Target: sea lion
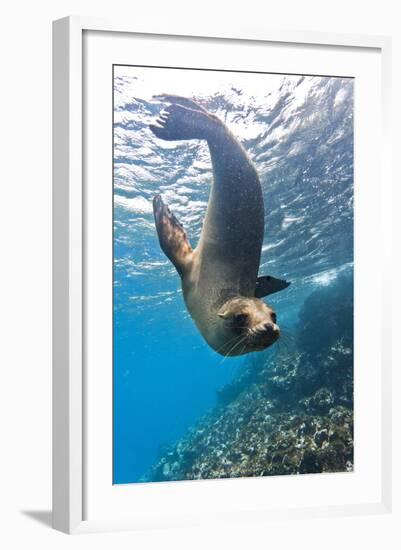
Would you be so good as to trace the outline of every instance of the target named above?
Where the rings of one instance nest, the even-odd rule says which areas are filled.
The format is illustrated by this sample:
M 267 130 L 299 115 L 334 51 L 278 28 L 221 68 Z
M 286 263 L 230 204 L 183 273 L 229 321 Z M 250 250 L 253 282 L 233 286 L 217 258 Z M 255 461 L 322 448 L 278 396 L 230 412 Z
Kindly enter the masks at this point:
M 156 124 L 150 124 L 150 130 L 159 138 L 165 140 L 206 140 L 210 151 L 214 178 L 198 246 L 193 250 L 182 226 L 159 195 L 154 197 L 153 204 L 155 222 L 161 248 L 173 264 L 181 278 L 183 293 L 187 309 L 207 343 L 218 353 L 225 356 L 234 356 L 262 350 L 273 344 L 280 336 L 276 313 L 261 298 L 287 287 L 290 283 L 270 276 L 258 277 L 264 229 L 264 206 L 261 185 L 255 168 L 245 150 L 222 121 L 192 100 L 174 95 L 163 94 L 154 97 L 169 104 L 160 114 Z

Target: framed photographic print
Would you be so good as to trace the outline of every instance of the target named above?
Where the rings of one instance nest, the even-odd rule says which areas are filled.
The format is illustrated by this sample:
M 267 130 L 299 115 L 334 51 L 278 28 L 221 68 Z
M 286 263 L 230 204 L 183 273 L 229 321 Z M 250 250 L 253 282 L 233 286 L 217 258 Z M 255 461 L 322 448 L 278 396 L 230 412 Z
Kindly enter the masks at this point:
M 191 524 L 211 521 L 262 520 L 270 517 L 383 512 L 390 508 L 390 361 L 383 323 L 384 308 L 390 299 L 387 288 L 390 184 L 387 147 L 389 116 L 389 40 L 384 38 L 269 31 L 221 31 L 202 29 L 151 29 L 85 18 L 68 18 L 54 22 L 53 68 L 54 104 L 54 370 L 54 494 L 54 527 L 67 532 Z

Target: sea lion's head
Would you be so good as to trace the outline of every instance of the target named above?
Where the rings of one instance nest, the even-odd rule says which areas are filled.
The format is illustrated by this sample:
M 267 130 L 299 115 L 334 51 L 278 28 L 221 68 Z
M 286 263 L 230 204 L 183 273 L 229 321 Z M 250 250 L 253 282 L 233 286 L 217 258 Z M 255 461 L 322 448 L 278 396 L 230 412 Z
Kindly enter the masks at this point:
M 217 312 L 220 341 L 225 342 L 216 351 L 225 356 L 233 356 L 246 354 L 255 351 L 261 351 L 272 345 L 280 337 L 280 330 L 277 324 L 277 319 L 276 314 L 273 309 L 258 298 L 238 297 L 234 297 L 225 302 L 221 308 Z

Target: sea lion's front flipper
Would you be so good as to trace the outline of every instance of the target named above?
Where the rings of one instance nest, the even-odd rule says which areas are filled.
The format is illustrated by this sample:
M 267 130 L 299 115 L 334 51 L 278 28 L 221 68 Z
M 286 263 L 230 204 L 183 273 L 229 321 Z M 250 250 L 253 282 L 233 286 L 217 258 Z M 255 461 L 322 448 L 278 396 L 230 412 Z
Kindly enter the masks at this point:
M 271 276 L 263 276 L 257 278 L 255 290 L 255 297 L 262 298 L 266 296 L 282 290 L 287 288 L 291 283 Z
M 163 251 L 177 269 L 178 273 L 182 276 L 191 263 L 193 250 L 188 240 L 185 232 L 182 226 L 174 215 L 163 201 L 160 195 L 156 195 L 153 200 L 153 207 L 155 222 L 160 244 Z

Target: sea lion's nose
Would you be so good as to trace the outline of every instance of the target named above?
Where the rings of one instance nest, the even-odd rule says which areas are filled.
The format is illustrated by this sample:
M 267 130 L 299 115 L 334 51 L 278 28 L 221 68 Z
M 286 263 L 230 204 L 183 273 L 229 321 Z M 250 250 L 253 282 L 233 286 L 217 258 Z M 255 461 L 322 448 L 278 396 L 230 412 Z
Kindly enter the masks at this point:
M 270 337 L 278 338 L 280 331 L 279 327 L 276 324 L 268 322 L 264 326 L 266 334 Z

